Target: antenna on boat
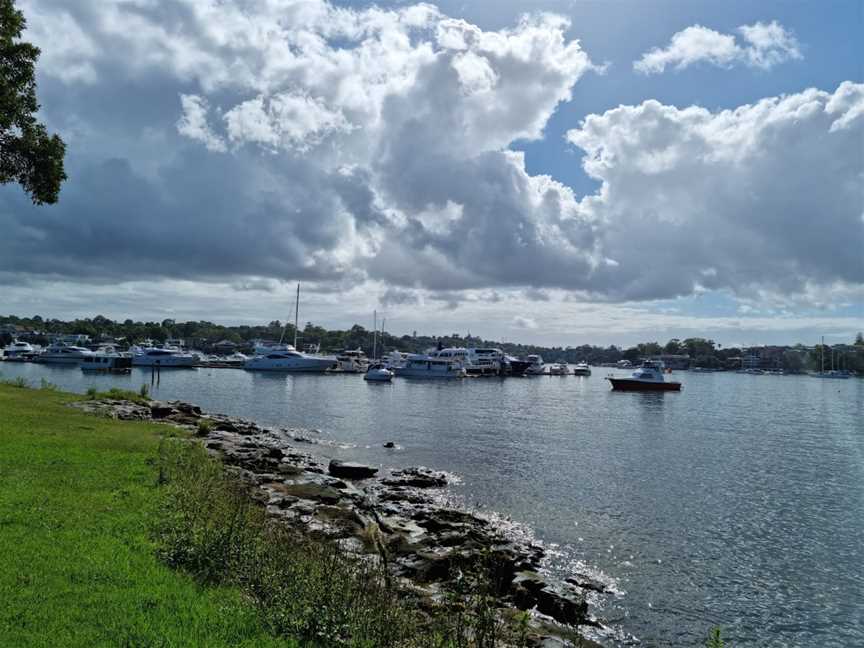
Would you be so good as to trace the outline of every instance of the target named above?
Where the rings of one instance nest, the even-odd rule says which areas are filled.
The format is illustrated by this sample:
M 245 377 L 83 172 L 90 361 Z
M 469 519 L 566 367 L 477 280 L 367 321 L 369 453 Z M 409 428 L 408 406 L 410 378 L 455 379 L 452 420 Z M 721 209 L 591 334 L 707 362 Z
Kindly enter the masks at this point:
M 298 327 L 299 317 L 299 308 L 300 286 L 300 282 L 298 282 L 296 299 L 295 302 L 295 320 L 294 341 L 294 345 L 295 351 L 297 348 Z

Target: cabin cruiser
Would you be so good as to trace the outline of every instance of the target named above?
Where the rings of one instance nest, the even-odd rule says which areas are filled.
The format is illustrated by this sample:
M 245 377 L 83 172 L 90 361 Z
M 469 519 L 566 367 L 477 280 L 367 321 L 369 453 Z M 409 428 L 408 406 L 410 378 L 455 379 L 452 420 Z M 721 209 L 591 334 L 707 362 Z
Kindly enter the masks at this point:
M 346 350 L 337 354 L 336 358 L 337 364 L 337 370 L 344 373 L 365 373 L 369 367 L 369 361 L 362 349 L 358 348 L 354 350 Z
M 646 361 L 628 378 L 620 378 L 612 376 L 607 377 L 611 384 L 613 390 L 626 391 L 680 391 L 681 382 L 666 381 L 664 377 L 664 364 L 659 361 Z
M 545 372 L 545 366 L 542 357 L 538 355 L 528 355 L 526 359 L 529 364 L 523 373 L 526 375 L 543 375 Z
M 549 375 L 562 376 L 570 375 L 569 366 L 565 363 L 556 363 L 549 366 Z
M 37 356 L 39 362 L 54 364 L 79 364 L 84 358 L 93 354 L 93 352 L 86 348 L 71 345 L 67 345 L 61 342 L 56 342 L 50 346 Z
M 391 382 L 395 372 L 387 368 L 381 363 L 375 363 L 370 365 L 364 375 L 364 380 L 372 382 Z
M 38 352 L 37 348 L 26 342 L 14 340 L 2 350 L 3 359 L 9 361 L 22 361 L 28 359 L 33 356 Z
M 576 364 L 573 370 L 573 374 L 577 376 L 591 376 L 591 370 L 588 364 L 584 361 Z
M 144 347 L 133 347 L 132 354 L 132 366 L 180 368 L 189 368 L 194 366 L 195 358 L 192 354 L 185 353 L 176 348 Z
M 98 351 L 84 358 L 79 366 L 83 372 L 106 373 L 116 373 L 123 374 L 131 372 L 132 362 L 132 358 L 131 354 L 104 351 L 100 352 Z
M 337 362 L 335 357 L 316 356 L 299 352 L 291 345 L 283 345 L 278 350 L 273 349 L 265 355 L 259 355 L 247 360 L 243 366 L 248 370 L 322 373 L 336 366 Z
M 435 357 L 427 354 L 410 354 L 404 365 L 394 368 L 395 375 L 400 377 L 446 379 L 454 379 L 466 377 L 467 373 L 462 363 L 452 359 Z

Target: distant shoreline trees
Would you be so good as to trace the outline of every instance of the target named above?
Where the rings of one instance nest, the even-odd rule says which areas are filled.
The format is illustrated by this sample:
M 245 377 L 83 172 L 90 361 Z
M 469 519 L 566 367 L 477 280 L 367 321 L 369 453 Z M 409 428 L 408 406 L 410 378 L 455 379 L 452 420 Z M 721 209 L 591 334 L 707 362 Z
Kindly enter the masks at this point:
M 604 347 L 586 344 L 573 347 L 553 347 L 486 340 L 477 336 L 453 334 L 442 336 L 421 335 L 415 331 L 413 335 L 397 336 L 385 333 L 377 344 L 388 351 L 421 352 L 440 343 L 444 346 L 495 347 L 515 356 L 539 354 L 548 362 L 587 362 L 596 365 L 628 360 L 634 363 L 651 356 L 678 356 L 687 366 L 734 369 L 742 366 L 744 359 L 755 354 L 763 368 L 782 369 L 793 372 L 819 369 L 823 355 L 820 345 L 808 348 L 801 345 L 740 348 L 724 348 L 712 340 L 703 338 L 673 339 L 663 345 L 656 342 L 646 342 L 627 348 L 612 345 Z M 41 344 L 48 343 L 54 335 L 86 334 L 96 341 L 111 339 L 130 344 L 149 339 L 159 343 L 169 339 L 184 339 L 187 345 L 206 350 L 224 339 L 246 349 L 254 339 L 293 341 L 294 327 L 276 320 L 264 325 L 225 326 L 205 321 L 178 322 L 171 318 L 158 322 L 115 321 L 103 316 L 73 320 L 45 319 L 38 315 L 32 317 L 0 316 L 0 346 L 7 344 L 16 336 Z M 315 345 L 324 351 L 361 348 L 369 354 L 372 350 L 372 332 L 359 325 L 343 330 L 330 330 L 307 322 L 298 332 L 298 346 Z M 864 340 L 859 332 L 853 345 L 825 346 L 825 369 L 831 369 L 832 351 L 836 367 L 864 373 Z

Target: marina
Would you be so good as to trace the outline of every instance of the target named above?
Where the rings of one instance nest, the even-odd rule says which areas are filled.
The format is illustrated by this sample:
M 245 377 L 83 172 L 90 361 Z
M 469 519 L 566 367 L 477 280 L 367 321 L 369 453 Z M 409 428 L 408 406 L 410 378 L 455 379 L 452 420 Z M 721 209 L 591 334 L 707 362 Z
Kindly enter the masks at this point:
M 596 609 L 609 645 L 700 645 L 706 628 L 721 620 L 736 619 L 723 633 L 731 645 L 749 647 L 802 645 L 849 646 L 864 642 L 864 634 L 853 618 L 862 601 L 860 571 L 864 513 L 860 478 L 864 465 L 860 422 L 864 416 L 864 380 L 815 380 L 808 376 L 741 375 L 734 372 L 672 372 L 682 384 L 682 393 L 617 392 L 603 378 L 416 380 L 399 378 L 378 385 L 351 374 L 298 374 L 214 369 L 164 370 L 156 383 L 151 368 L 133 367 L 129 375 L 86 374 L 73 366 L 15 362 L 0 364 L 4 379 L 22 378 L 37 386 L 42 379 L 74 392 L 115 387 L 134 390 L 147 383 L 156 399 L 184 399 L 211 411 L 254 419 L 263 425 L 301 428 L 311 450 L 330 460 L 356 461 L 375 466 L 421 465 L 451 473 L 458 479 L 446 494 L 460 504 L 491 516 L 495 523 L 543 542 L 551 557 L 545 568 L 566 577 L 575 565 L 591 572 L 609 592 L 596 595 Z

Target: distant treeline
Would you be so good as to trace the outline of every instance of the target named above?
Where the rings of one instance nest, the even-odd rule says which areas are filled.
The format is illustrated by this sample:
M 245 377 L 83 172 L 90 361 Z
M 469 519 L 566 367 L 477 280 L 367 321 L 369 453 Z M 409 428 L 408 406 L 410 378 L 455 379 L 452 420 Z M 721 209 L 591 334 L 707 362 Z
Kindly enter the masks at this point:
M 447 335 L 433 336 L 419 334 L 396 336 L 385 333 L 379 336 L 379 351 L 421 352 L 433 346 L 497 347 L 514 356 L 539 354 L 548 362 L 574 362 L 585 361 L 596 365 L 627 360 L 635 362 L 642 358 L 660 355 L 690 356 L 686 362 L 693 366 L 720 368 L 732 368 L 740 365 L 742 356 L 759 355 L 764 366 L 794 370 L 818 369 L 823 358 L 822 349 L 799 345 L 786 347 L 724 348 L 712 340 L 703 338 L 672 339 L 665 343 L 647 342 L 630 347 L 584 345 L 573 347 L 551 347 L 486 340 L 476 336 Z M 170 338 L 183 339 L 189 347 L 207 350 L 222 341 L 232 342 L 242 349 L 249 347 L 253 339 L 294 341 L 294 326 L 277 320 L 261 326 L 225 326 L 205 321 L 177 322 L 170 318 L 159 322 L 115 321 L 103 316 L 69 321 L 37 317 L 0 316 L 0 341 L 5 345 L 16 335 L 38 343 L 48 343 L 56 335 L 77 334 L 89 335 L 93 341 L 116 340 L 128 345 L 148 339 L 161 343 Z M 374 333 L 357 324 L 346 330 L 328 330 L 308 322 L 298 333 L 298 346 L 319 345 L 322 351 L 361 348 L 368 354 L 372 352 Z M 860 332 L 853 344 L 825 348 L 826 369 L 830 367 L 832 357 L 838 367 L 864 372 L 864 338 Z

